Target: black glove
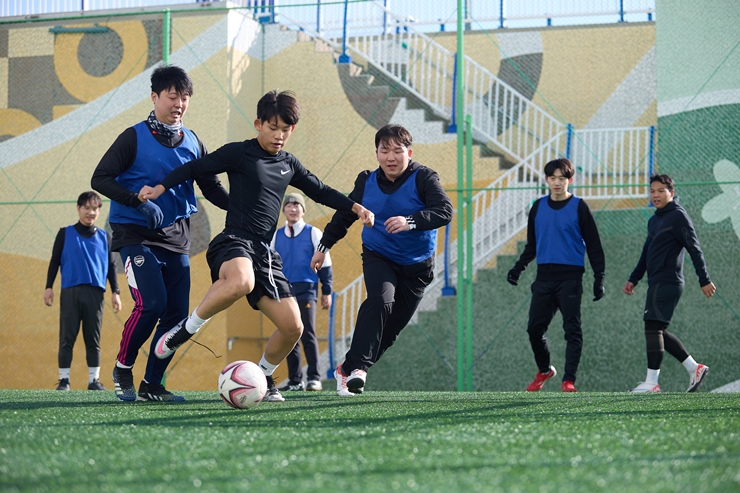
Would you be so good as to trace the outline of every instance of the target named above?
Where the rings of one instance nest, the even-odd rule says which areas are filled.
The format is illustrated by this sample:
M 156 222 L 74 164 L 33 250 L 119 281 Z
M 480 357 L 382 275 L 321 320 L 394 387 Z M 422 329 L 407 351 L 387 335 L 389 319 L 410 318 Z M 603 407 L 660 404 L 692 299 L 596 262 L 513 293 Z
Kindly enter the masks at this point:
M 604 281 L 604 277 L 597 277 L 594 281 L 593 289 L 594 297 L 593 301 L 597 301 L 601 299 L 605 295 Z
M 137 210 L 146 218 L 149 229 L 156 229 L 160 227 L 164 219 L 162 211 L 158 205 L 151 201 L 146 201 L 137 206 Z
M 520 278 L 521 272 L 516 269 L 517 268 L 512 268 L 508 273 L 507 277 L 507 281 L 512 285 L 517 286 Z

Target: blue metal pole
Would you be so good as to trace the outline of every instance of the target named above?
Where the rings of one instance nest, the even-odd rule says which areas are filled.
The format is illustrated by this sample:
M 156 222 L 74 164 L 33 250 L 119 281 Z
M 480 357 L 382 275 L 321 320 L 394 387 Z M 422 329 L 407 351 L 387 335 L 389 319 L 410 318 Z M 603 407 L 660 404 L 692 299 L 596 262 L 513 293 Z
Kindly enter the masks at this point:
M 618 22 L 624 22 L 624 9 L 623 0 L 620 0 L 620 21 Z
M 499 11 L 500 9 L 500 19 L 499 28 L 504 28 L 504 0 L 500 0 L 499 2 L 500 6 Z
M 351 56 L 347 55 L 346 51 L 347 33 L 347 26 L 348 4 L 348 0 L 345 0 L 345 2 L 343 28 L 342 53 L 339 58 L 338 63 L 343 64 L 347 64 L 352 62 Z
M 654 172 L 655 160 L 655 136 L 656 126 L 650 126 L 649 135 L 649 158 L 648 179 L 653 176 Z M 652 203 L 650 199 L 648 199 L 647 207 L 652 207 Z
M 448 223 L 445 227 L 444 250 L 444 285 L 441 292 L 442 296 L 452 296 L 456 295 L 456 290 L 454 286 L 450 286 L 449 279 L 449 254 L 450 232 L 450 224 Z
M 387 32 L 387 23 L 388 25 L 387 18 L 387 13 L 384 9 L 383 16 L 383 34 L 386 34 Z M 387 7 L 387 1 L 389 0 L 384 0 L 384 2 L 383 4 L 386 9 Z
M 571 158 L 572 136 L 573 138 L 573 125 L 571 124 L 567 124 L 567 133 L 566 154 L 566 158 L 570 160 Z
M 321 32 L 321 16 L 320 11 L 321 5 L 321 0 L 317 0 L 317 12 L 316 17 L 317 21 L 316 26 L 316 32 L 320 34 Z
M 453 72 L 452 99 L 452 103 L 451 120 L 450 124 L 447 129 L 447 133 L 457 133 L 457 123 L 456 119 L 457 107 L 457 81 L 458 83 L 457 74 L 458 65 L 457 62 L 457 52 L 453 56 L 453 61 L 454 65 Z
M 329 365 L 327 372 L 327 379 L 334 379 L 334 371 L 336 367 L 334 353 L 334 343 L 335 335 L 334 337 L 335 325 L 335 309 L 336 293 L 332 293 L 332 304 L 330 308 L 329 316 L 328 337 Z

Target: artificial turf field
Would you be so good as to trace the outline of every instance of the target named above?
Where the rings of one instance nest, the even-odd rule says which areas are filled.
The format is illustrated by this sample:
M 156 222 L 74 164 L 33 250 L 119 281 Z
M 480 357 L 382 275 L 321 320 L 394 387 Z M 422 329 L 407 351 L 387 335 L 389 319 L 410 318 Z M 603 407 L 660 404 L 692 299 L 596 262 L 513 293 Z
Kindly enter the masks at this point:
M 740 491 L 740 394 L 713 393 L 641 395 L 622 393 L 535 393 L 368 392 L 361 396 L 340 399 L 334 392 L 287 393 L 285 403 L 263 403 L 249 411 L 233 410 L 222 403 L 215 392 L 182 392 L 188 402 L 180 404 L 119 401 L 111 391 L 0 390 L 0 491 L 102 492 L 361 492 L 365 493 L 397 491 L 444 492 L 736 492 Z

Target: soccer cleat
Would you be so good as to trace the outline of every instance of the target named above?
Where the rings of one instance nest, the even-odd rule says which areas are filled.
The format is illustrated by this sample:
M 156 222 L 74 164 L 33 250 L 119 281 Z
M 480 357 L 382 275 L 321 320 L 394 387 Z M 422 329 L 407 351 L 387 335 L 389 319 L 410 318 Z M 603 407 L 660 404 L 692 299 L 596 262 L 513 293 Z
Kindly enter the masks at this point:
M 263 396 L 263 401 L 270 402 L 282 402 L 285 400 L 276 386 L 274 380 L 272 376 L 266 376 L 267 384 L 267 390 L 264 397 Z
M 308 391 L 322 391 L 322 385 L 320 381 L 316 380 L 310 380 L 309 382 L 308 380 L 305 390 Z
M 356 395 L 348 389 L 347 382 L 347 376 L 342 371 L 342 365 L 340 364 L 335 371 L 334 375 L 337 383 L 337 395 L 344 397 Z
M 108 390 L 98 381 L 100 380 L 96 379 L 94 381 L 89 383 L 88 386 L 88 390 Z
M 354 369 L 351 373 L 347 379 L 346 384 L 349 391 L 355 394 L 362 394 L 364 391 L 364 387 L 366 379 L 367 373 L 366 371 L 358 369 Z
M 135 401 L 137 398 L 136 390 L 133 383 L 133 374 L 131 368 L 122 368 L 115 366 L 112 374 L 112 378 L 114 383 L 114 390 L 117 397 L 124 401 Z
M 526 390 L 528 392 L 536 392 L 542 389 L 544 385 L 544 382 L 557 375 L 557 372 L 553 366 L 550 366 L 550 371 L 547 373 L 543 373 L 538 371 L 533 382 L 529 384 Z
M 184 402 L 185 398 L 181 396 L 173 394 L 160 384 L 154 384 L 143 381 L 140 384 L 137 400 L 142 401 L 173 402 Z
M 70 382 L 68 378 L 61 378 L 56 389 L 56 390 L 61 391 L 69 391 L 70 389 Z
M 638 386 L 630 390 L 629 392 L 638 393 L 661 393 L 660 387 L 657 383 L 645 382 L 640 382 Z
M 155 347 L 155 356 L 160 359 L 165 359 L 171 356 L 179 347 L 190 339 L 193 335 L 188 332 L 185 327 L 186 318 L 180 322 L 162 336 L 159 338 Z
M 278 388 L 278 390 L 282 392 L 289 391 L 303 391 L 307 389 L 305 387 L 302 381 L 297 384 L 292 384 L 290 383 L 282 387 Z
M 690 380 L 690 385 L 687 392 L 696 392 L 709 372 L 709 368 L 705 365 L 699 363 L 696 369 L 691 375 Z
M 567 380 L 562 382 L 562 391 L 565 392 L 569 392 L 573 393 L 578 392 L 576 388 L 574 386 L 574 382 L 572 381 Z

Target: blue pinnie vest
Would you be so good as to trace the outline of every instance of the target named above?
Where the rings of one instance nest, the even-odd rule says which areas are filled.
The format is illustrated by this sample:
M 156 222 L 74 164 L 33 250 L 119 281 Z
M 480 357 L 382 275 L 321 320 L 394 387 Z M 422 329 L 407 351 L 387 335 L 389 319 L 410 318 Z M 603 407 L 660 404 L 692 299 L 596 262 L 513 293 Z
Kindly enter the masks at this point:
M 549 205 L 547 196 L 541 199 L 535 219 L 536 247 L 536 254 L 537 264 L 558 264 L 579 266 L 583 267 L 585 263 L 585 245 L 578 220 L 578 204 L 581 199 L 573 195 L 566 206 L 559 210 L 552 209 Z
M 98 287 L 105 291 L 109 260 L 107 235 L 105 230 L 98 228 L 95 234 L 90 238 L 85 238 L 78 233 L 73 225 L 65 227 L 65 238 L 61 258 L 62 289 L 82 285 L 90 285 Z
M 421 201 L 416 184 L 416 177 L 418 170 L 414 171 L 400 188 L 390 194 L 386 194 L 381 191 L 377 183 L 377 170 L 371 173 L 366 182 L 361 205 L 375 214 L 375 220 L 373 228 L 363 227 L 362 237 L 363 245 L 375 252 L 400 265 L 409 265 L 425 261 L 435 253 L 436 245 L 436 231 L 432 230 L 423 231 L 415 230 L 405 231 L 395 234 L 391 234 L 386 231 L 384 223 L 388 218 L 396 216 L 407 216 L 425 209 L 426 205 Z
M 281 256 L 283 263 L 283 273 L 291 284 L 300 282 L 311 283 L 317 283 L 319 279 L 318 274 L 313 271 L 310 265 L 310 261 L 315 251 L 311 236 L 312 225 L 306 224 L 302 231 L 298 235 L 291 238 L 287 237 L 282 229 L 276 234 L 275 249 Z
M 169 148 L 156 141 L 145 122 L 140 122 L 134 126 L 137 136 L 137 148 L 136 157 L 131 167 L 115 179 L 124 188 L 137 193 L 145 185 L 154 186 L 160 183 L 171 171 L 185 163 L 200 157 L 197 139 L 191 131 L 183 127 L 184 139 L 177 148 Z M 188 217 L 197 211 L 193 181 L 189 180 L 166 191 L 154 201 L 160 208 L 164 216 L 162 227 L 170 226 L 177 220 Z M 127 207 L 112 200 L 110 212 L 109 222 L 147 226 L 146 218 L 133 207 Z

